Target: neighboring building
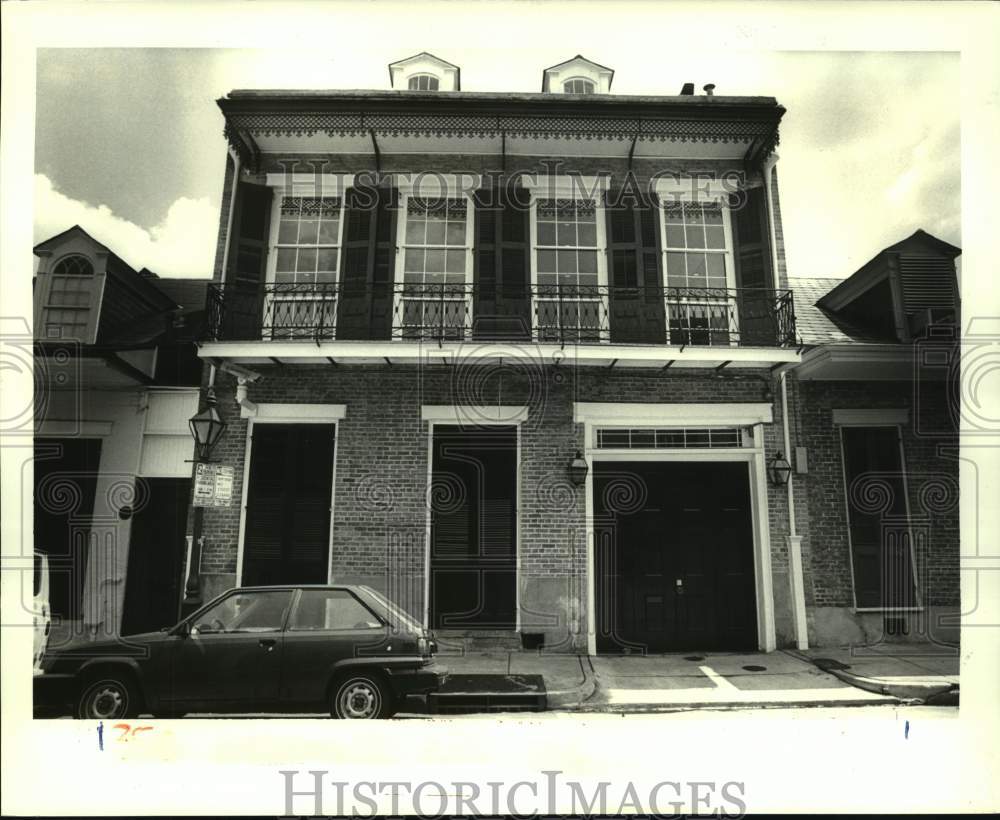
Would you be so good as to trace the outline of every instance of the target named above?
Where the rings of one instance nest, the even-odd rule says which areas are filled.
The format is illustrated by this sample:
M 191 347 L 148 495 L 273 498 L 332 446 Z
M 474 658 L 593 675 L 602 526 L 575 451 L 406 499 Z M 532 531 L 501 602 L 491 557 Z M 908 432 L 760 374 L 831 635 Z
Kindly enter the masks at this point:
M 383 590 L 448 641 L 586 651 L 701 649 L 765 650 L 807 641 L 803 609 L 786 591 L 803 589 L 797 539 L 790 539 L 787 491 L 769 484 L 768 468 L 784 446 L 776 374 L 801 360 L 784 258 L 774 150 L 784 109 L 771 97 L 695 96 L 688 84 L 678 96 L 612 96 L 610 70 L 579 56 L 543 72 L 543 93 L 460 92 L 458 67 L 422 53 L 390 66 L 393 91 L 234 91 L 220 101 L 230 148 L 203 359 L 214 366 L 214 384 L 228 429 L 212 456 L 235 470 L 235 504 L 204 510 L 203 549 L 196 549 L 191 573 L 204 598 L 237 583 L 363 582 Z
M 35 246 L 39 261 L 34 285 L 35 367 L 35 550 L 48 556 L 50 601 L 54 624 L 52 641 L 72 634 L 89 636 L 140 632 L 175 622 L 179 608 L 188 510 L 190 505 L 193 441 L 186 422 L 197 410 L 202 368 L 194 342 L 203 331 L 206 280 L 164 279 L 145 269 L 137 271 L 77 226 Z
M 955 264 L 959 249 L 921 231 L 885 249 L 840 284 L 826 279 L 793 279 L 798 329 L 806 349 L 794 373 L 797 384 L 793 409 L 796 443 L 804 448 L 796 509 L 801 523 L 811 643 L 870 643 L 883 636 L 899 639 L 957 642 L 959 630 L 959 539 L 958 364 L 959 292 Z

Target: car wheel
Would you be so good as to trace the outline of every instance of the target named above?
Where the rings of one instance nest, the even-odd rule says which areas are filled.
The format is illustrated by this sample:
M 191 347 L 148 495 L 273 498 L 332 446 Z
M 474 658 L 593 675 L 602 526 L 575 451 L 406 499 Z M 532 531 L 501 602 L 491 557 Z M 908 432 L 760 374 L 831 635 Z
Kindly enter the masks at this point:
M 331 713 L 333 717 L 343 719 L 370 719 L 389 718 L 392 713 L 392 695 L 385 683 L 375 675 L 367 673 L 349 675 L 341 680 L 334 687 L 331 702 Z
M 137 716 L 139 708 L 138 697 L 134 685 L 123 675 L 110 674 L 94 679 L 85 685 L 78 703 L 77 718 L 110 720 Z

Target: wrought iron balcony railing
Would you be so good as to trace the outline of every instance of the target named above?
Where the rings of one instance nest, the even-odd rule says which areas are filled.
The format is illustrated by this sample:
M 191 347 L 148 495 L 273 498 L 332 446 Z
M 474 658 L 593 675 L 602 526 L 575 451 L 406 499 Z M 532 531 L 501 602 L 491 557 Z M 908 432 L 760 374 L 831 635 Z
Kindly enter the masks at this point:
M 764 289 L 679 288 L 622 288 L 601 286 L 539 285 L 528 287 L 504 287 L 486 284 L 405 284 L 354 286 L 326 282 L 322 284 L 270 284 L 257 288 L 211 286 L 208 297 L 207 339 L 216 341 L 303 340 L 439 341 L 488 340 L 610 344 L 782 347 L 796 343 L 795 324 L 791 291 Z

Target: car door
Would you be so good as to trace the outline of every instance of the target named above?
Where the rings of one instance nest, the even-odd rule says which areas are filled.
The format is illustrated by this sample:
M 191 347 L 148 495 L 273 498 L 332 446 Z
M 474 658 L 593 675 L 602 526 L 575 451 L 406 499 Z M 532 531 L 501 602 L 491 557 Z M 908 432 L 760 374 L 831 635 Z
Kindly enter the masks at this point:
M 173 652 L 171 698 L 178 706 L 189 710 L 199 708 L 227 711 L 265 708 L 278 702 L 284 625 L 293 593 L 290 589 L 274 590 L 237 590 L 194 618 L 189 633 L 178 641 Z
M 342 588 L 304 588 L 299 591 L 287 623 L 282 659 L 282 701 L 300 707 L 325 706 L 326 690 L 334 664 L 339 661 L 382 652 L 386 644 L 387 625 L 350 590 Z

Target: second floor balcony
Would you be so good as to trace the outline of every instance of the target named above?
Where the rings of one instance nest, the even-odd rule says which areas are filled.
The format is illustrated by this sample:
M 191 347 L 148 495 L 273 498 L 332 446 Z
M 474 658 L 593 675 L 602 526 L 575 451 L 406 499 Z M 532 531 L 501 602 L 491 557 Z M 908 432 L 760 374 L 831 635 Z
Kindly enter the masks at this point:
M 467 342 L 532 343 L 560 346 L 645 347 L 703 347 L 719 349 L 795 347 L 796 337 L 791 290 L 666 287 L 662 288 L 540 285 L 512 288 L 481 284 L 393 284 L 355 287 L 334 283 L 315 284 L 270 284 L 255 288 L 212 285 L 208 299 L 207 342 L 383 342 L 398 346 L 417 343 L 440 345 Z

